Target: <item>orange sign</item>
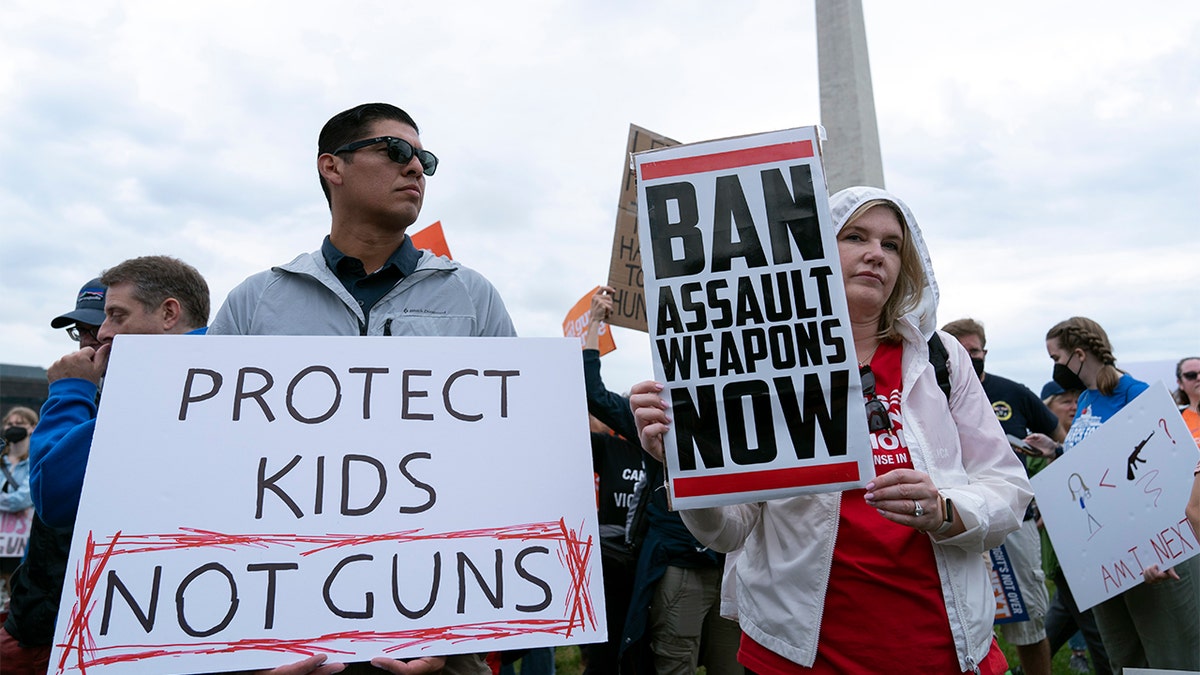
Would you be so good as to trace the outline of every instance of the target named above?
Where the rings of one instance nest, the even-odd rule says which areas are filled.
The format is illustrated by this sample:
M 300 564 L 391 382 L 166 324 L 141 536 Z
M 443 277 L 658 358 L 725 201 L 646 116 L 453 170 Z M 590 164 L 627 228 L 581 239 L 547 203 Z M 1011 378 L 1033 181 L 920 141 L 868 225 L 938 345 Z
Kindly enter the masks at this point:
M 446 242 L 440 220 L 436 222 L 420 231 L 410 235 L 414 246 L 418 249 L 423 249 L 428 250 L 436 255 L 444 256 L 449 259 L 453 259 Z
M 585 338 L 591 316 L 591 298 L 601 287 L 597 286 L 582 297 L 568 312 L 563 322 L 563 331 L 565 337 L 579 337 L 582 346 L 586 348 Z M 606 323 L 600 323 L 598 331 L 598 348 L 601 356 L 615 350 L 616 346 L 611 333 L 610 326 Z

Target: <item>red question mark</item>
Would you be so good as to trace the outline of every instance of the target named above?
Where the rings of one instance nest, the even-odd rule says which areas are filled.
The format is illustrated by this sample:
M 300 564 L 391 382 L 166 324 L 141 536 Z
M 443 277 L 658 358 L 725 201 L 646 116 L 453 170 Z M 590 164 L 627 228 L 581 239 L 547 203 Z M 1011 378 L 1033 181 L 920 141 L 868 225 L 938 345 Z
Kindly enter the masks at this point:
M 1171 439 L 1173 444 L 1176 444 L 1168 429 L 1166 423 L 1165 418 L 1160 418 L 1159 422 L 1161 427 L 1162 427 L 1167 436 Z

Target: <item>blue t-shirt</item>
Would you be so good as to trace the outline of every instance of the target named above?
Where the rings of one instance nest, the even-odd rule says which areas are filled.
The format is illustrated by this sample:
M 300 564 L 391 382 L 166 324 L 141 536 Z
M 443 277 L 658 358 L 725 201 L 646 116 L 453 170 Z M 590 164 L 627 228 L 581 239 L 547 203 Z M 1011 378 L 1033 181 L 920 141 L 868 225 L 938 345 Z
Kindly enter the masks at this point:
M 1079 397 L 1077 412 L 1071 427 L 1063 444 L 1065 452 L 1078 444 L 1131 401 L 1148 388 L 1147 384 L 1138 380 L 1127 374 L 1122 374 L 1117 386 L 1111 395 L 1106 396 L 1094 389 L 1085 390 Z

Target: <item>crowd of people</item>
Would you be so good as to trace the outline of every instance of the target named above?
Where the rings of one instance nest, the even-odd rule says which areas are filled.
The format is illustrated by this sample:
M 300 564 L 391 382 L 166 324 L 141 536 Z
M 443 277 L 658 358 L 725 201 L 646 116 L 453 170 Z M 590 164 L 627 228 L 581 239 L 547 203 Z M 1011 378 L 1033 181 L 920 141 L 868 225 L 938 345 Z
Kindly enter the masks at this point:
M 1024 591 L 1026 620 L 1002 625 L 1001 635 L 1015 647 L 1024 673 L 1050 673 L 1053 654 L 1080 630 L 1097 673 L 1120 672 L 1131 667 L 1200 671 L 1199 587 L 1194 580 L 1197 557 L 1164 571 L 1148 565 L 1146 580 L 1087 611 L 1079 611 L 1060 566 L 1051 564 L 1056 585 L 1053 601 L 1046 601 L 1039 513 L 1032 502 L 1028 477 L 1070 450 L 1148 387 L 1119 369 L 1105 330 L 1088 318 L 1072 316 L 1047 330 L 1046 349 L 1054 366 L 1041 398 L 1025 387 L 985 371 L 986 339 L 981 323 L 963 318 L 934 331 L 938 290 L 922 237 L 909 208 L 891 194 L 872 188 L 849 188 L 830 197 L 849 312 L 869 420 L 877 466 L 899 467 L 878 473 L 865 489 L 681 511 L 685 523 L 700 542 L 737 560 L 727 569 L 726 583 L 736 587 L 734 607 L 742 634 L 737 657 L 749 673 L 1005 673 L 1010 667 L 993 638 L 996 604 L 982 554 L 1002 544 Z M 646 381 L 633 387 L 632 403 L 643 449 L 662 462 L 664 434 L 673 422 L 661 383 Z M 1177 401 L 1198 444 L 1194 417 L 1197 358 L 1182 359 L 1176 369 Z M 1200 477 L 1196 476 L 1185 512 L 1194 537 L 1200 538 Z M 1084 646 L 1073 647 L 1072 666 L 1088 672 Z M 950 383 L 939 392 L 939 365 L 949 361 Z M 887 416 L 871 414 L 881 404 Z
M 1106 332 L 1090 318 L 1072 317 L 1052 326 L 1045 337 L 1054 375 L 1040 393 L 986 370 L 986 334 L 980 322 L 964 318 L 937 328 L 938 285 L 922 233 L 908 204 L 883 189 L 856 186 L 829 197 L 863 396 L 878 472 L 860 489 L 674 512 L 666 499 L 663 436 L 673 422 L 659 382 L 641 382 L 624 395 L 606 388 L 596 338 L 612 308 L 612 288 L 594 294 L 582 358 L 591 434 L 609 640 L 581 649 L 585 673 L 710 675 L 816 673 L 1004 673 L 1011 668 L 996 637 L 996 605 L 986 553 L 1003 545 L 1024 593 L 1027 617 L 998 629 L 1028 675 L 1050 674 L 1053 654 L 1072 639 L 1072 657 L 1102 674 L 1137 667 L 1200 671 L 1200 557 L 1144 573 L 1146 581 L 1090 609 L 1080 611 L 1043 528 L 1028 478 L 1075 447 L 1148 387 L 1119 369 Z M 119 262 L 82 286 L 73 309 L 50 320 L 79 345 L 48 368 L 49 397 L 40 412 L 18 407 L 4 412 L 0 512 L 29 512 L 30 534 L 24 558 L 10 569 L 0 560 L 0 589 L 7 595 L 0 634 L 0 671 L 17 674 L 46 672 L 102 387 L 114 336 L 124 334 L 516 336 L 514 326 L 493 284 L 464 265 L 415 248 L 405 231 L 417 218 L 438 158 L 422 146 L 416 121 L 395 105 L 359 105 L 330 118 L 318 137 L 317 172 L 331 212 L 331 230 L 317 250 L 249 277 L 229 294 L 211 322 L 208 285 L 198 270 L 176 258 L 154 254 Z M 367 663 L 335 663 L 322 653 L 260 672 L 282 675 L 364 672 L 473 674 L 504 673 L 519 658 L 523 675 L 554 673 L 553 649 L 501 654 L 463 654 L 405 660 L 381 654 Z M 1176 400 L 1193 438 L 1200 444 L 1200 357 L 1187 357 L 1176 366 Z M 1200 470 L 1198 463 L 1190 501 L 1178 506 L 1200 538 Z

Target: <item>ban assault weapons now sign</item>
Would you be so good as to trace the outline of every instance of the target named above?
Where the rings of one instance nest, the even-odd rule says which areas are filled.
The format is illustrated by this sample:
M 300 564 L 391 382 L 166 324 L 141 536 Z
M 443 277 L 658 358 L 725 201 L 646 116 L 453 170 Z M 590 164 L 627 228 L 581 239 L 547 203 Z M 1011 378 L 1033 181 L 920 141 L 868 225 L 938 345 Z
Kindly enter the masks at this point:
M 640 239 L 656 379 L 664 384 L 673 424 L 664 440 L 673 508 L 685 508 L 778 498 L 798 494 L 862 487 L 874 473 L 845 294 L 819 153 L 818 129 L 805 128 L 664 148 L 636 154 Z

